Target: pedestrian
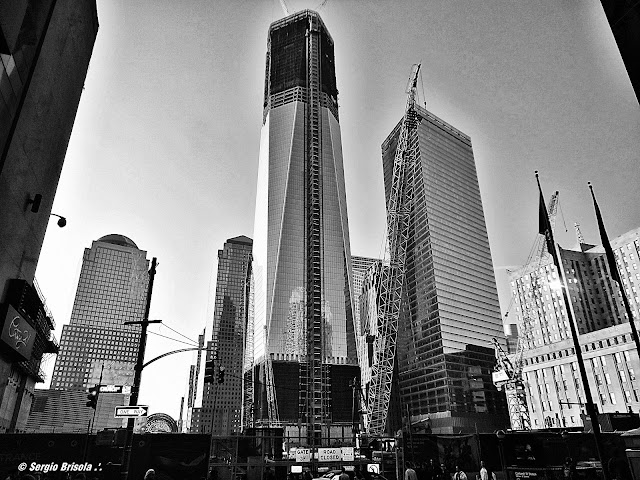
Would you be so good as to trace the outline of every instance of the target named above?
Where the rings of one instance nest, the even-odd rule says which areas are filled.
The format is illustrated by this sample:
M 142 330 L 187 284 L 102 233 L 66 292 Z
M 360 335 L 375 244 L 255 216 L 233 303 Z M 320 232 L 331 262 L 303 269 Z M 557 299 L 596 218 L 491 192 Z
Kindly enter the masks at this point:
M 479 480 L 489 480 L 489 476 L 484 461 L 481 461 L 480 466 L 479 476 Z
M 433 461 L 435 460 L 431 459 L 428 468 L 428 473 L 432 480 L 441 480 L 442 478 L 442 470 L 440 467 L 439 463 Z
M 404 480 L 417 480 L 417 475 L 415 471 L 411 468 L 407 468 L 404 475 Z
M 453 477 L 453 480 L 467 480 L 467 477 L 464 471 L 463 472 L 457 464 L 455 467 L 456 471 Z
M 572 458 L 571 457 L 567 457 L 565 461 L 564 468 L 563 467 L 564 479 L 567 480 L 573 480 L 574 477 L 575 479 L 575 465 Z
M 344 465 L 341 469 L 342 471 L 339 476 L 339 480 L 350 480 L 350 478 L 348 474 L 347 474 Z
M 481 461 L 480 476 L 480 480 L 496 480 L 496 478 L 495 473 L 494 473 L 487 469 L 487 468 L 484 461 Z
M 264 473 L 264 480 L 275 480 L 275 476 L 273 471 L 272 471 L 271 467 L 267 466 Z
M 446 463 L 441 463 L 440 468 L 442 473 L 441 474 L 441 478 L 444 480 L 451 480 L 451 476 L 445 464 Z

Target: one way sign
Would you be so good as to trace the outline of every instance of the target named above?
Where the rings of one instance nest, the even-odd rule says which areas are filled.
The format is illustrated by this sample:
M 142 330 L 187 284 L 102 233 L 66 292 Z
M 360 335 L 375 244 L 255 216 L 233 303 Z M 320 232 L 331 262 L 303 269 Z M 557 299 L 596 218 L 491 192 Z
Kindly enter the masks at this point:
M 115 413 L 114 418 L 140 417 L 144 417 L 148 416 L 148 406 L 115 406 Z

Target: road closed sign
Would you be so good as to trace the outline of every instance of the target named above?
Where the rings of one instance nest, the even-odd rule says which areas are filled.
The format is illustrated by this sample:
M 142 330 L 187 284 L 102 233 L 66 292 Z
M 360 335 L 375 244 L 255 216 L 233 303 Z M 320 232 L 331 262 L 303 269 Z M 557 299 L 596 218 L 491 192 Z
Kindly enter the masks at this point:
M 342 461 L 342 448 L 318 448 L 318 460 L 321 462 L 325 462 Z

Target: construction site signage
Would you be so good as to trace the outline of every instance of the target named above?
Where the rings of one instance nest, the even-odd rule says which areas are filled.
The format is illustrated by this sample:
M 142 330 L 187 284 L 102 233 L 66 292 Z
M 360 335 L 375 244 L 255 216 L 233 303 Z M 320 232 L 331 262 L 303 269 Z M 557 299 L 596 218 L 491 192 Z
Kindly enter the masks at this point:
M 295 451 L 295 459 L 297 463 L 307 463 L 311 461 L 311 449 L 307 448 L 296 448 Z
M 354 453 L 354 447 L 343 447 L 341 448 L 342 454 L 342 461 L 352 462 L 355 458 Z
M 318 460 L 321 462 L 325 462 L 342 461 L 342 448 L 318 448 Z

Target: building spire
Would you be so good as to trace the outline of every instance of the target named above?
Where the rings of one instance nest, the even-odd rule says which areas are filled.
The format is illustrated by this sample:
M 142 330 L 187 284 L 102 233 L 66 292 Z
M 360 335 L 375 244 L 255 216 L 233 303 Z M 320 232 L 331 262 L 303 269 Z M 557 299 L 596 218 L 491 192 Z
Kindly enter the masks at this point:
M 580 224 L 576 222 L 574 225 L 576 233 L 577 239 L 580 245 L 581 245 L 585 244 L 585 240 L 581 232 L 580 225 Z

